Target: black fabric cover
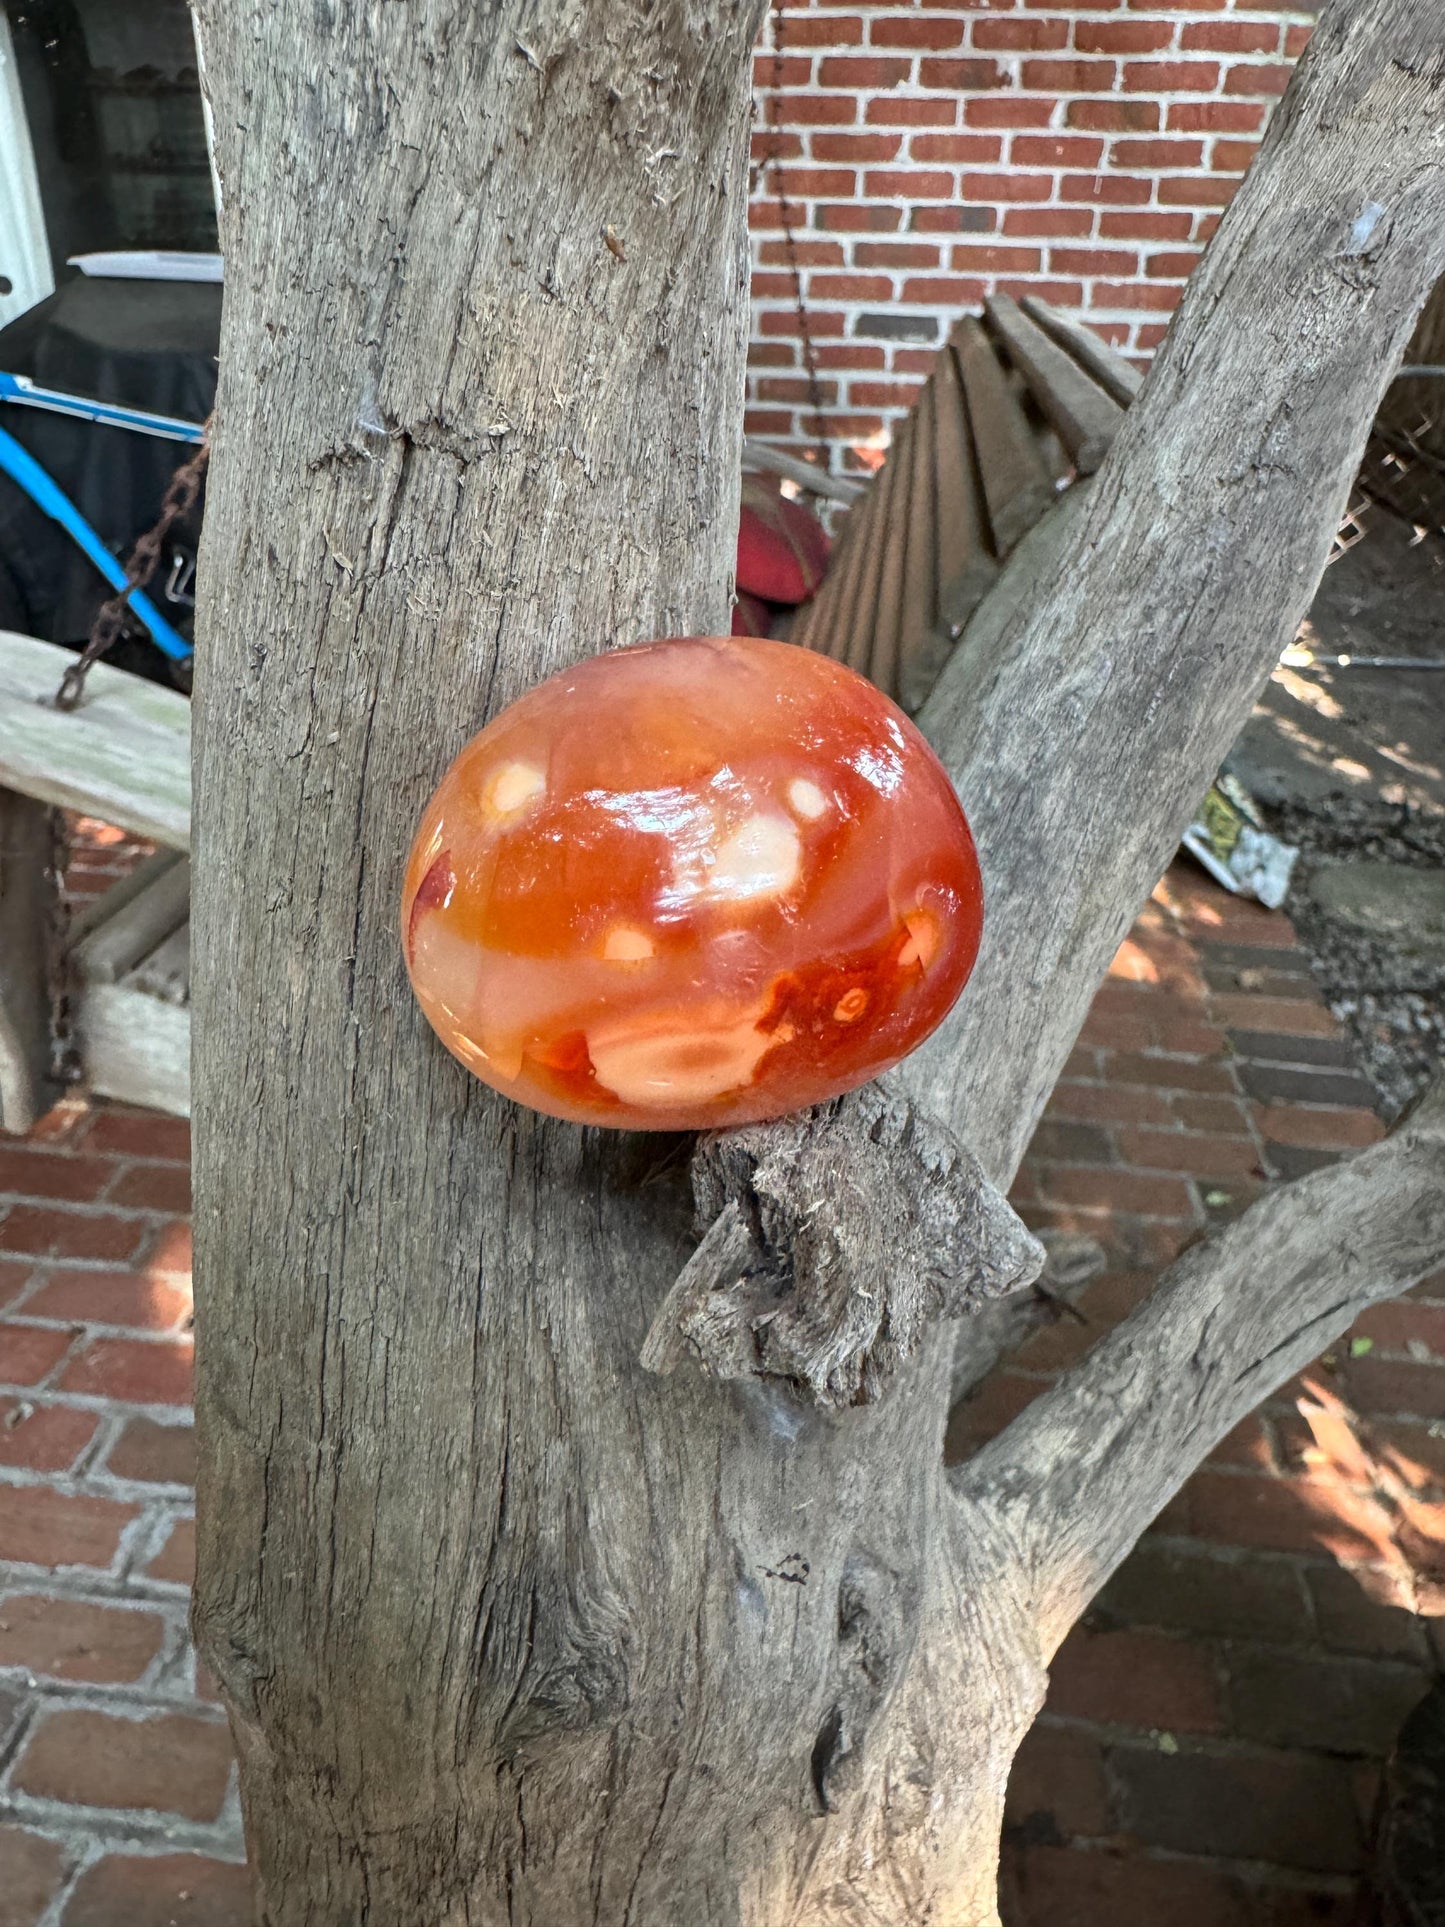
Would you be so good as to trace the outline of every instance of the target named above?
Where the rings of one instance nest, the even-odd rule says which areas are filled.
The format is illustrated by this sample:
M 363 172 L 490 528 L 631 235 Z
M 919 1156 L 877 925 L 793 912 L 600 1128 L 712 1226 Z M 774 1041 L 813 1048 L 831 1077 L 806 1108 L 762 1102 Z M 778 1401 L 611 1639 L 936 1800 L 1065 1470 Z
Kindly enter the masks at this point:
M 0 333 L 0 369 L 59 390 L 202 422 L 214 402 L 222 288 L 215 284 L 91 279 L 78 275 Z M 153 525 L 172 474 L 195 451 L 188 445 L 0 401 L 0 423 L 42 464 L 123 562 L 134 540 Z M 7 474 L 0 473 L 0 625 L 66 645 L 83 643 L 99 605 L 113 592 L 67 534 L 40 511 Z M 164 600 L 169 564 L 164 562 L 147 588 L 169 620 L 189 634 L 188 610 Z M 159 667 L 164 659 L 148 642 L 111 658 L 129 667 Z M 176 544 L 193 552 L 199 529 L 199 501 L 195 515 L 175 528 Z

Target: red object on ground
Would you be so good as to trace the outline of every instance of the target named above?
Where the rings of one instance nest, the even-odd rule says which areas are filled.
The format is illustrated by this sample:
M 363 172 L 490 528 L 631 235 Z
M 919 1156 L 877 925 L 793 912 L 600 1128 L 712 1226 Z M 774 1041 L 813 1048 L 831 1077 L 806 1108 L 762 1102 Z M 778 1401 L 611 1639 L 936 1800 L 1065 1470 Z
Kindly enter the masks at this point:
M 753 475 L 744 475 L 736 565 L 737 589 L 766 602 L 792 608 L 808 600 L 816 592 L 826 571 L 831 547 L 829 537 L 816 516 L 807 507 L 782 495 L 775 481 Z
M 961 991 L 978 949 L 983 899 L 971 835 L 948 777 L 919 732 L 871 683 L 831 659 L 781 643 L 736 638 L 662 641 L 594 658 L 547 681 L 508 709 L 461 752 L 426 809 L 408 864 L 402 911 L 407 963 L 420 1005 L 445 1044 L 475 1074 L 504 1093 L 551 1115 L 626 1128 L 697 1129 L 779 1115 L 857 1086 L 905 1056 L 937 1025 Z
M 732 617 L 731 632 L 734 636 L 766 638 L 770 633 L 774 612 L 772 606 L 756 596 L 740 590 L 737 597 Z

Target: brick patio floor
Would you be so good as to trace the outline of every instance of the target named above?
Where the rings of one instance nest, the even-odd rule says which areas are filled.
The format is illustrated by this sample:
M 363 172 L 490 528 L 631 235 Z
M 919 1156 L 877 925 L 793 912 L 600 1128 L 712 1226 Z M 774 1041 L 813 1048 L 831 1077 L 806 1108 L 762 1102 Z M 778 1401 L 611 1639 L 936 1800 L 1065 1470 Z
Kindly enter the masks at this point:
M 1445 1604 L 1445 1274 L 1407 1300 L 1375 1310 L 1322 1364 L 1237 1430 L 1174 1502 L 1057 1657 L 1048 1705 L 1020 1758 L 1011 1789 L 1003 1913 L 1015 1927 L 1297 1927 L 1350 1920 L 1382 1754 L 1445 1650 L 1429 1614 Z M 226 1727 L 188 1646 L 185 1618 L 191 1552 L 190 1289 L 186 1126 L 118 1106 L 67 1102 L 26 1143 L 0 1142 L 0 1927 L 238 1927 L 246 1919 L 237 1800 Z M 956 1455 L 991 1433 L 1146 1291 L 1158 1268 L 1198 1227 L 1238 1210 L 1272 1178 L 1296 1175 L 1379 1135 L 1380 1125 L 1286 919 L 1232 900 L 1181 865 L 1170 871 L 1117 959 L 1019 1178 L 1019 1205 L 1034 1222 L 1092 1233 L 1112 1262 L 1082 1301 L 1088 1323 L 1066 1317 L 1039 1333 L 954 1424 Z M 71 880 L 98 885 L 131 855 L 118 843 L 83 850 Z

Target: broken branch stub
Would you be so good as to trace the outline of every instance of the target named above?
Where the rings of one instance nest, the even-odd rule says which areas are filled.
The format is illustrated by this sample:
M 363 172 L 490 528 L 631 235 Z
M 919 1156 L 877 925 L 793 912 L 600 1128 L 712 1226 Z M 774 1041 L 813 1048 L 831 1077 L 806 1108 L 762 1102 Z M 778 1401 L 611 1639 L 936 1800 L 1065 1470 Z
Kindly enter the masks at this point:
M 930 1327 L 1029 1285 L 1042 1269 L 1045 1253 L 971 1155 L 947 1129 L 918 1111 L 886 1080 L 785 1119 L 703 1137 L 692 1162 L 694 1193 L 705 1235 L 655 1317 L 641 1356 L 646 1368 L 664 1374 L 689 1361 L 713 1376 L 784 1378 L 822 1406 L 839 1408 L 875 1400 Z

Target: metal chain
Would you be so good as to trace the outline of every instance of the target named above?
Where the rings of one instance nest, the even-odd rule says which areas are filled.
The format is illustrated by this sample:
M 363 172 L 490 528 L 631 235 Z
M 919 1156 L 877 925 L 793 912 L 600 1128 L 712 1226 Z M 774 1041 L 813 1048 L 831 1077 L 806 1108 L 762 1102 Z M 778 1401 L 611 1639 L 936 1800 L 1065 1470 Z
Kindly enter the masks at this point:
M 830 451 L 823 420 L 823 396 L 816 355 L 804 299 L 796 233 L 785 182 L 781 173 L 784 140 L 780 116 L 784 81 L 786 7 L 777 3 L 772 12 L 773 43 L 766 129 L 773 137 L 761 171 L 764 180 L 770 168 L 775 175 L 787 266 L 792 282 L 813 423 L 812 436 L 817 444 L 824 473 L 830 471 Z
M 131 595 L 148 584 L 160 562 L 164 543 L 173 525 L 194 507 L 208 461 L 213 416 L 208 418 L 195 453 L 176 470 L 165 493 L 156 523 L 136 540 L 125 565 L 125 588 L 106 601 L 97 612 L 83 651 L 64 674 L 54 700 L 57 708 L 68 712 L 78 706 L 90 667 L 113 646 L 126 629 Z

